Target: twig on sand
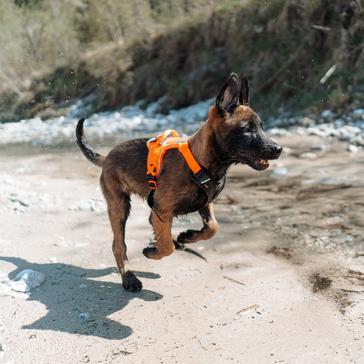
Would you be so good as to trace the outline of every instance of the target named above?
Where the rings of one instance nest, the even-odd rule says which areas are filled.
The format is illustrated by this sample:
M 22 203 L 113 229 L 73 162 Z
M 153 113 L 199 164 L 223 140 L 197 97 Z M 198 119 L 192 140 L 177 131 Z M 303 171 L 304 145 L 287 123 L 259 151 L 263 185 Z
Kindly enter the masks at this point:
M 232 282 L 242 285 L 246 286 L 245 285 L 245 284 L 237 280 L 227 276 L 221 276 L 224 278 L 231 281 Z
M 243 315 L 246 313 L 247 313 L 252 310 L 255 310 L 258 314 L 262 314 L 260 312 L 256 311 L 256 308 L 260 306 L 258 304 L 254 304 L 252 305 L 242 309 L 237 312 L 235 317 L 229 321 L 222 323 L 221 326 L 224 326 L 232 324 L 233 322 L 237 320 Z
M 208 351 L 208 349 L 202 345 L 201 341 L 200 340 L 197 336 L 192 337 L 195 338 L 199 343 L 202 349 L 205 349 L 203 350 Z
M 247 312 L 257 308 L 260 306 L 258 304 L 254 304 L 252 305 L 242 309 L 237 312 L 237 315 L 239 315 L 247 313 Z

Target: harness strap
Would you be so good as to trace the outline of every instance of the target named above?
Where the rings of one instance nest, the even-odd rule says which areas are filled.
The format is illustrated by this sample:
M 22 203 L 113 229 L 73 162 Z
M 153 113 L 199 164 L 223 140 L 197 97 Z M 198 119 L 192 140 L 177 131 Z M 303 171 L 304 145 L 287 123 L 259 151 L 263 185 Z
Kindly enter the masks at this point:
M 178 151 L 181 153 L 185 160 L 187 164 L 193 173 L 194 174 L 196 174 L 202 170 L 201 166 L 198 163 L 192 154 L 191 150 L 189 148 L 187 141 L 178 144 Z

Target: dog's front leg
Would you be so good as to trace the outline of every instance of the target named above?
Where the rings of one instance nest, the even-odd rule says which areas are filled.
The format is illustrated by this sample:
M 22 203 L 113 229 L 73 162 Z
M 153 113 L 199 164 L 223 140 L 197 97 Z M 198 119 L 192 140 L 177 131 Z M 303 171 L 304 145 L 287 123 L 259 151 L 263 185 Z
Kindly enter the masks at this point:
M 199 214 L 202 216 L 203 226 L 201 230 L 188 230 L 179 234 L 177 238 L 177 243 L 181 244 L 185 244 L 194 243 L 201 240 L 207 240 L 214 236 L 218 230 L 218 224 L 214 214 L 213 203 L 209 203 L 208 205 L 199 210 Z
M 172 215 L 161 214 L 159 217 L 154 211 L 151 212 L 150 221 L 154 230 L 155 238 L 155 246 L 151 247 L 148 247 L 143 250 L 143 254 L 148 258 L 159 260 L 160 259 L 171 254 L 174 250 L 174 247 L 171 230 L 172 226 Z

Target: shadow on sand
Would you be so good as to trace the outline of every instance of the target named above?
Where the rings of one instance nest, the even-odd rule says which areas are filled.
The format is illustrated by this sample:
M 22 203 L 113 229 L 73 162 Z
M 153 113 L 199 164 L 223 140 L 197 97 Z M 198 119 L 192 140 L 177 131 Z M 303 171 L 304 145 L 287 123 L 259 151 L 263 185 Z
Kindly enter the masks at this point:
M 153 301 L 160 300 L 163 296 L 147 289 L 135 294 L 124 291 L 121 284 L 90 279 L 104 276 L 113 272 L 114 268 L 94 269 L 86 269 L 76 266 L 59 263 L 50 263 L 42 264 L 32 263 L 20 258 L 10 257 L 0 257 L 0 260 L 14 264 L 17 268 L 8 275 L 10 279 L 14 278 L 18 272 L 24 269 L 32 269 L 45 273 L 46 279 L 43 286 L 33 289 L 28 300 L 33 301 L 38 301 L 45 305 L 48 311 L 45 316 L 30 324 L 22 326 L 23 329 L 49 330 L 88 335 L 117 340 L 126 338 L 133 332 L 131 328 L 106 317 L 123 309 L 132 299 L 136 298 L 146 301 Z M 146 272 L 135 272 L 136 276 L 152 279 L 160 278 L 158 274 Z M 88 313 L 90 318 L 86 319 L 84 313 Z

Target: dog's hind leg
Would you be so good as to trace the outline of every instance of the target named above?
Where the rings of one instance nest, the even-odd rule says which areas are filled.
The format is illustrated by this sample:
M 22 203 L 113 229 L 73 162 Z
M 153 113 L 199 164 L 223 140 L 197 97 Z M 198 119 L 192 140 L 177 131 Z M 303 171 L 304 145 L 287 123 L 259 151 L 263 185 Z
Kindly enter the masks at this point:
M 181 244 L 185 244 L 194 243 L 201 240 L 207 240 L 211 238 L 215 235 L 218 230 L 218 224 L 214 214 L 213 203 L 209 203 L 209 204 L 198 211 L 201 216 L 203 221 L 203 226 L 201 230 L 188 230 L 179 234 L 177 238 L 177 243 Z
M 164 215 L 159 216 L 152 210 L 149 220 L 153 228 L 155 236 L 155 246 L 143 249 L 143 254 L 148 258 L 159 260 L 160 259 L 171 254 L 174 250 L 174 247 L 171 230 L 172 226 L 172 216 Z
M 129 215 L 130 209 L 130 197 L 127 193 L 120 191 L 117 193 L 108 191 L 105 185 L 101 184 L 108 207 L 108 212 L 110 221 L 114 236 L 112 248 L 118 269 L 121 275 L 123 287 L 127 290 L 136 292 L 142 290 L 142 284 L 132 272 L 125 269 L 125 264 L 127 261 L 125 238 L 125 229 L 126 221 Z

